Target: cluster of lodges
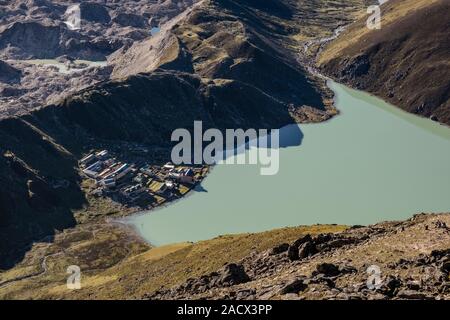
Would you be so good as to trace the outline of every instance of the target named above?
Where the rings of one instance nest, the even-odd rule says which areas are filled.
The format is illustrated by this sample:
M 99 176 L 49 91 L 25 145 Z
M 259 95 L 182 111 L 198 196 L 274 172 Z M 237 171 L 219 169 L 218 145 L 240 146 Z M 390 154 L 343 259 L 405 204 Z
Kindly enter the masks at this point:
M 178 196 L 184 195 L 197 181 L 196 176 L 202 176 L 203 172 L 202 168 L 177 167 L 169 162 L 163 166 L 147 165 L 139 166 L 135 164 L 124 163 L 116 160 L 106 149 L 98 152 L 93 152 L 88 155 L 79 161 L 80 168 L 85 175 L 95 181 L 97 187 L 96 194 L 110 194 L 115 196 L 119 201 L 123 201 L 127 203 L 135 203 L 139 202 L 144 204 L 156 202 Z
M 126 163 L 117 162 L 114 158 L 109 157 L 109 152 L 106 150 L 104 150 L 96 153 L 92 153 L 80 160 L 80 165 L 83 169 L 83 173 L 87 176 L 91 178 L 96 180 L 98 184 L 109 188 L 117 186 L 115 185 L 132 170 L 132 166 Z

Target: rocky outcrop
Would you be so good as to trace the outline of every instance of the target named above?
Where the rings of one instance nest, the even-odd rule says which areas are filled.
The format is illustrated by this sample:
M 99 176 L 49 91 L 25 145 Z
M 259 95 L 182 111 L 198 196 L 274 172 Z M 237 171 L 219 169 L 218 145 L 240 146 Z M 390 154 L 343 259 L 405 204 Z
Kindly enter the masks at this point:
M 246 273 L 243 266 L 241 265 L 231 263 L 226 265 L 218 271 L 202 277 L 198 279 L 190 279 L 185 283 L 177 288 L 173 288 L 172 292 L 177 293 L 177 294 L 181 292 L 186 295 L 193 294 L 200 292 L 205 292 L 212 288 L 223 287 L 227 287 L 244 283 L 250 281 L 249 277 Z M 165 292 L 158 292 L 146 298 L 159 299 L 164 298 Z
M 450 231 L 447 225 L 450 221 L 450 214 L 434 215 L 421 214 L 403 222 L 380 223 L 372 226 L 350 228 L 339 234 L 323 234 L 316 236 L 305 235 L 288 245 L 282 244 L 263 252 L 251 254 L 237 263 L 249 278 L 243 283 L 225 286 L 210 282 L 199 291 L 197 286 L 191 286 L 186 290 L 187 283 L 167 290 L 161 290 L 154 294 L 143 297 L 153 299 L 202 299 L 206 298 L 239 299 L 328 299 L 336 300 L 433 299 L 450 299 Z M 305 246 L 314 246 L 314 253 L 302 256 L 293 252 Z M 206 277 L 198 279 L 190 279 L 188 283 L 197 283 Z

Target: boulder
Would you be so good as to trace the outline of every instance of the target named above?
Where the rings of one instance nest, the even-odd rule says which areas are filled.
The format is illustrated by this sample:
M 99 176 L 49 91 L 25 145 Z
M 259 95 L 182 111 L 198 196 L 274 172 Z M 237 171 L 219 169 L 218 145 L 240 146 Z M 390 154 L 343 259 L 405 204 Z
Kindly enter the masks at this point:
M 300 238 L 295 241 L 291 246 L 297 247 L 297 248 L 302 244 L 306 242 L 312 242 L 313 240 L 311 236 L 312 235 L 307 234 L 307 235 Z
M 397 292 L 402 285 L 402 282 L 400 278 L 390 275 L 385 279 L 385 280 L 380 290 L 382 293 L 390 297 L 393 297 Z
M 284 243 L 272 248 L 271 252 L 270 250 L 270 255 L 277 255 L 287 251 L 289 248 L 289 244 L 285 243 Z
M 6 28 L 0 35 L 0 49 L 9 48 L 15 48 L 15 52 L 8 52 L 9 56 L 18 59 L 23 59 L 31 56 L 37 58 L 47 58 L 56 56 L 61 54 L 60 42 L 62 32 L 60 26 L 51 26 L 32 21 L 30 22 L 16 22 Z
M 306 242 L 301 245 L 298 250 L 298 255 L 299 259 L 303 259 L 313 255 L 317 253 L 318 251 L 314 243 L 312 242 Z
M 256 294 L 256 290 L 252 289 L 243 289 L 245 290 L 241 290 L 236 293 L 236 299 L 239 300 L 244 300 L 253 299 L 255 294 Z
M 290 246 L 289 246 L 287 254 L 289 259 L 292 261 L 299 260 L 298 248 L 292 245 Z
M 289 283 L 280 290 L 280 294 L 283 295 L 293 293 L 298 293 L 305 290 L 308 286 L 308 285 L 304 283 L 304 279 L 297 279 Z
M 355 267 L 351 266 L 340 266 L 339 269 L 340 274 L 344 274 L 357 273 L 357 269 Z
M 312 242 L 312 239 L 310 235 L 309 234 L 305 236 L 298 239 L 293 243 L 289 246 L 288 251 L 288 256 L 291 261 L 299 260 L 300 259 L 299 254 L 299 247 L 303 244 L 307 242 Z
M 446 274 L 447 275 L 449 275 L 450 273 L 450 258 L 447 258 L 442 264 L 441 268 L 440 268 L 442 272 Z
M 250 281 L 249 277 L 245 271 L 243 266 L 239 264 L 230 263 L 232 264 L 228 264 L 218 271 L 219 276 L 218 283 L 218 284 L 225 285 L 235 285 L 243 283 Z
M 316 269 L 318 274 L 322 274 L 326 276 L 331 277 L 337 276 L 341 273 L 338 266 L 335 265 L 330 263 L 321 263 L 316 266 Z

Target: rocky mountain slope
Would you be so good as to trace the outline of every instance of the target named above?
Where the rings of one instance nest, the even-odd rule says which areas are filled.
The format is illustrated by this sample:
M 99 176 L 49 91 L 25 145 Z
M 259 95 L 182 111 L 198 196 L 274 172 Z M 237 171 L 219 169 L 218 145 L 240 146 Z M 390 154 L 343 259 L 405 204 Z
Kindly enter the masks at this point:
M 419 214 L 404 222 L 385 222 L 365 227 L 361 226 L 346 227 L 321 225 L 280 229 L 261 233 L 223 236 L 196 243 L 184 243 L 149 249 L 135 238 L 131 238 L 121 229 L 109 227 L 103 230 L 95 226 L 86 226 L 58 234 L 52 244 L 38 244 L 15 269 L 0 275 L 0 298 L 45 299 L 264 299 L 442 299 L 450 299 L 450 214 Z M 74 262 L 83 266 L 82 290 L 67 290 L 65 267 Z M 16 277 L 26 278 L 17 282 Z M 45 261 L 45 270 L 40 266 Z
M 391 0 L 382 7 L 382 24 L 380 30 L 369 30 L 366 26 L 367 15 L 349 27 L 347 31 L 325 48 L 318 61 L 320 68 L 327 74 L 356 88 L 368 91 L 409 112 L 424 116 L 448 125 L 450 124 L 450 51 L 448 37 L 450 33 L 450 3 L 445 0 L 422 1 L 414 0 Z
M 251 1 L 211 0 L 201 2 L 179 22 L 153 39 L 138 43 L 115 54 L 112 62 L 116 65 L 113 71 L 113 77 L 123 77 L 134 73 L 138 70 L 150 72 L 158 68 L 194 73 L 204 79 L 226 79 L 230 87 L 251 86 L 284 104 L 296 108 L 304 105 L 319 109 L 325 109 L 321 93 L 301 65 L 296 62 L 296 56 L 286 47 L 290 43 L 288 25 L 293 22 L 293 13 L 295 8 L 287 3 L 271 0 L 264 6 Z
M 97 66 L 83 69 L 74 67 L 68 72 L 61 72 L 55 65 L 41 65 L 53 61 L 43 61 L 39 64 L 27 59 L 55 59 L 67 65 L 72 61 L 77 59 L 106 61 L 109 55 L 122 47 L 129 46 L 135 41 L 151 38 L 153 28 L 163 25 L 192 5 L 193 0 L 179 1 L 120 1 L 120 5 L 117 1 L 6 1 L 0 3 L 0 58 L 22 73 L 23 77 L 12 82 L 3 81 L 4 76 L 0 76 L 0 117 L 7 117 L 25 113 L 37 107 L 54 103 L 70 94 L 110 78 L 112 66 Z M 79 29 L 73 30 L 65 23 L 69 17 L 67 9 L 79 5 L 81 19 Z
M 156 27 L 175 16 L 191 5 L 194 0 L 173 1 L 169 0 L 163 2 L 155 0 L 123 1 L 118 2 L 110 0 L 75 1 L 57 0 L 59 1 L 35 0 L 18 1 L 1 1 L 0 6 L 0 58 L 5 59 L 28 59 L 32 58 L 49 59 L 65 54 L 81 59 L 90 60 L 105 60 L 106 56 L 125 45 L 149 36 L 152 27 Z M 80 30 L 70 30 L 65 23 L 68 18 L 66 12 L 69 7 L 75 5 L 79 5 L 81 16 Z
M 450 227 L 450 214 L 445 215 L 418 215 L 408 221 L 402 222 L 381 223 L 367 227 L 353 227 L 341 233 L 333 234 L 306 235 L 289 244 L 285 243 L 263 252 L 254 252 L 236 263 L 228 263 L 222 268 L 199 278 L 191 279 L 180 285 L 144 296 L 151 299 L 320 299 L 336 299 L 340 300 L 359 299 L 450 299 Z

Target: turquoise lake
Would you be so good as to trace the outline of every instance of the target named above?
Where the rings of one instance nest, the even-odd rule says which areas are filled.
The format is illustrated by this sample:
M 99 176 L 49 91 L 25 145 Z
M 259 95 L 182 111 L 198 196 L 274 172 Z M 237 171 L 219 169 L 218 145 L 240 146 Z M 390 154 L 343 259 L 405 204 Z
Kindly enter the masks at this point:
M 216 165 L 199 189 L 183 199 L 158 210 L 134 216 L 128 220 L 146 240 L 155 245 L 208 239 L 224 234 L 255 232 L 288 226 L 319 224 L 372 224 L 380 221 L 404 219 L 421 212 L 450 212 L 450 129 L 435 122 L 409 114 L 366 93 L 354 90 L 330 81 L 329 85 L 336 95 L 336 106 L 342 113 L 329 121 L 318 124 L 291 125 L 280 130 L 281 145 L 292 145 L 280 149 L 280 166 L 278 174 L 271 176 L 260 175 L 260 168 L 256 165 Z

